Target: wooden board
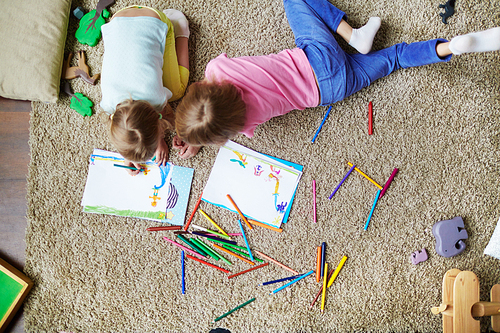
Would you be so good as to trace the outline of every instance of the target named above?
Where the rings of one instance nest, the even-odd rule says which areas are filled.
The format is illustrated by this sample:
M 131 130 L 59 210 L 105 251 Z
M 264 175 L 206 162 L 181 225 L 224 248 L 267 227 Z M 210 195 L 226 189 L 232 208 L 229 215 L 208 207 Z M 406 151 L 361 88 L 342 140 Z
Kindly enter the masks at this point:
M 24 299 L 33 285 L 32 281 L 21 272 L 6 262 L 2 259 L 0 259 L 0 295 L 2 296 L 0 299 L 0 333 L 4 331 L 12 318 L 20 307 Z

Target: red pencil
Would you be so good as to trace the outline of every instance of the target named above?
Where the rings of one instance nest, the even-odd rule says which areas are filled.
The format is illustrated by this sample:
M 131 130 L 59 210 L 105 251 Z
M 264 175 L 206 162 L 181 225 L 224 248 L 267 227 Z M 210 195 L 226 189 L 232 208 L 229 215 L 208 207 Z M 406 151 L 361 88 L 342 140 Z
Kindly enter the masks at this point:
M 202 198 L 203 193 L 202 192 L 195 206 L 193 211 L 188 220 L 184 228 L 184 230 L 185 232 L 188 228 L 193 218 L 193 217 L 199 206 Z
M 173 230 L 179 230 L 183 227 L 179 226 L 166 226 L 164 227 L 153 227 L 147 228 L 147 231 L 156 231 Z
M 369 110 L 368 117 L 368 134 L 371 135 L 373 134 L 373 114 L 372 103 L 370 100 L 368 107 L 368 112 Z
M 232 275 L 228 276 L 228 279 L 235 277 L 240 275 L 251 271 L 269 265 L 269 263 L 267 262 L 262 264 L 248 269 Z
M 230 271 L 224 269 L 209 263 L 205 261 L 192 256 L 188 254 L 186 254 L 186 257 L 197 261 L 206 265 L 217 269 L 222 271 L 226 273 L 230 273 Z

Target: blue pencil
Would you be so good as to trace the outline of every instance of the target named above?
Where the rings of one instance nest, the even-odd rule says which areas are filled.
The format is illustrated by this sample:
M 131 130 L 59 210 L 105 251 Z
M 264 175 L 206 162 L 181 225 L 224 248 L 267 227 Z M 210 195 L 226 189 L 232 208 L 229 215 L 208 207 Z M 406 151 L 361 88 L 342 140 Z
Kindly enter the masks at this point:
M 331 105 L 328 110 L 321 123 L 312 140 L 312 143 L 314 143 L 319 133 L 327 118 L 332 108 L 332 105 Z
M 274 290 L 273 290 L 271 294 L 274 294 L 283 289 L 293 284 L 310 275 L 315 271 L 313 270 L 312 270 L 307 273 L 304 274 L 292 281 Z
M 341 181 L 337 186 L 330 196 L 329 197 L 330 200 L 338 190 L 343 183 L 354 169 L 355 169 L 355 165 L 354 164 L 351 168 Z
M 138 168 L 123 165 L 119 164 L 114 164 L 114 166 L 128 169 L 136 171 L 136 170 L 143 171 L 142 167 L 141 169 L 136 169 Z
M 370 212 L 366 223 L 364 229 L 365 230 L 367 230 L 368 226 L 370 221 L 376 205 L 380 194 L 381 190 L 378 190 L 373 204 Z
M 241 221 L 238 218 L 238 222 L 244 239 L 247 249 L 248 252 L 250 257 L 250 259 L 253 263 L 254 260 L 248 241 L 246 237 L 245 232 L 242 225 Z
M 185 271 L 184 256 L 184 252 L 182 249 L 181 254 L 181 258 L 182 276 L 182 294 L 185 294 Z
M 302 275 L 294 275 L 289 277 L 276 280 L 264 282 L 258 286 L 262 286 L 277 283 L 286 281 L 294 279 L 301 276 Z

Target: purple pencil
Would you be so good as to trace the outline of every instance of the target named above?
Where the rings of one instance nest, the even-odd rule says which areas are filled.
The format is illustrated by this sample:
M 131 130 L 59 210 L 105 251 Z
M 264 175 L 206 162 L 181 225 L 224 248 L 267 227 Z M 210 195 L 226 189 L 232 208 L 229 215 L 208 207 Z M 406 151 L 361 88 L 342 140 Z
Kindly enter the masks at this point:
M 351 168 L 341 181 L 337 186 L 333 192 L 329 197 L 330 200 L 333 196 L 338 190 L 343 183 L 350 174 L 355 168 L 355 166 L 354 164 Z
M 379 199 L 383 196 L 393 180 L 395 176 L 398 171 L 398 168 L 395 168 L 392 173 L 390 177 L 384 186 L 380 194 Z

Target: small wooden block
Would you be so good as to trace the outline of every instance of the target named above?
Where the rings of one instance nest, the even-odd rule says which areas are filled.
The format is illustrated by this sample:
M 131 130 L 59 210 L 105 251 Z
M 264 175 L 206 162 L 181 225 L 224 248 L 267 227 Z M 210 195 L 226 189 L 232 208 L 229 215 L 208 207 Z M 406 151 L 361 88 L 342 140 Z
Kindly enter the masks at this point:
M 451 269 L 445 273 L 443 280 L 442 299 L 442 304 L 453 304 L 453 289 L 456 277 L 461 271 L 458 269 Z M 442 316 L 443 324 L 443 333 L 453 333 L 453 316 L 444 315 Z M 450 308 L 450 306 L 447 307 Z
M 480 294 L 479 293 L 479 282 L 477 277 L 473 272 L 467 271 L 462 271 L 456 276 L 454 286 L 453 317 L 453 333 L 480 333 L 480 323 L 472 317 L 471 309 L 473 305 L 479 301 Z

